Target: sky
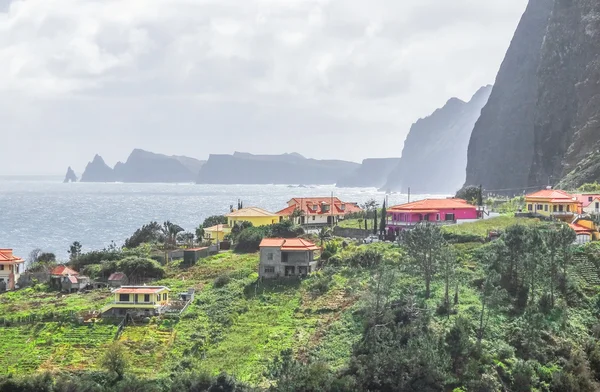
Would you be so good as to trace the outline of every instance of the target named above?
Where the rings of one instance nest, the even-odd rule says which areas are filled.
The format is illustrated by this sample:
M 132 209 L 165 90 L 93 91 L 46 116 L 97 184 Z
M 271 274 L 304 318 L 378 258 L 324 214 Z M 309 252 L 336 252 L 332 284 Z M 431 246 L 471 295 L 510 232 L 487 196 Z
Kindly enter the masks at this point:
M 129 0 L 0 0 L 0 174 L 64 174 L 69 164 L 79 175 L 97 152 L 110 165 L 125 160 L 134 147 L 156 152 L 206 159 L 210 153 L 232 153 L 236 151 L 266 154 L 297 152 L 312 158 L 332 158 L 359 161 L 368 157 L 399 157 L 410 124 L 434 111 L 452 97 L 468 100 L 481 85 L 492 84 L 528 0 Z

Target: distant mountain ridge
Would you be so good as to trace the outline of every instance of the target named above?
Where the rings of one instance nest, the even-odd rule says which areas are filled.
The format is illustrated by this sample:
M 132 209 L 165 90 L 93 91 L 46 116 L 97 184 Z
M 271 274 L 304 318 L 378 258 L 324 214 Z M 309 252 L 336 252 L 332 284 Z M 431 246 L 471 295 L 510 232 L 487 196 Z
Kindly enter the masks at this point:
M 134 149 L 125 163 L 121 162 L 117 163 L 114 168 L 110 168 L 104 161 L 101 156 L 96 155 L 92 161 L 88 163 L 84 172 L 81 177 L 81 182 L 115 182 L 138 183 L 173 183 L 194 182 L 204 162 L 196 159 L 183 156 L 169 156 L 150 152 L 140 149 Z
M 380 188 L 384 186 L 391 171 L 395 169 L 400 162 L 400 158 L 371 158 L 363 160 L 363 161 L 359 168 L 348 175 L 341 178 L 336 182 L 336 187 L 371 187 Z
M 457 98 L 450 98 L 445 105 L 427 117 L 419 120 L 411 127 L 405 142 L 401 158 L 395 169 L 391 171 L 383 188 L 387 191 L 406 191 L 409 186 L 414 192 L 423 193 L 453 193 L 462 187 L 465 180 L 465 173 L 467 162 L 467 150 L 472 131 L 483 107 L 486 103 L 492 90 L 492 85 L 481 87 L 467 103 Z
M 357 163 L 339 160 L 319 160 L 306 158 L 299 154 L 295 153 L 276 155 L 257 155 L 239 152 L 232 154 L 211 154 L 207 162 L 201 169 L 196 182 L 200 184 L 327 184 L 334 184 L 338 179 L 348 175 L 361 166 Z

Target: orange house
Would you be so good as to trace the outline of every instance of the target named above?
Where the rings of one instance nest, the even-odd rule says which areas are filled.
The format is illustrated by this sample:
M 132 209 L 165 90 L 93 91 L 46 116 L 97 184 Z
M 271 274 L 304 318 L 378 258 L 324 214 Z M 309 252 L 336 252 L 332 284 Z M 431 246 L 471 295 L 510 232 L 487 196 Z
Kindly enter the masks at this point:
M 13 255 L 13 249 L 0 249 L 0 290 L 14 290 L 16 287 L 16 283 L 21 273 L 24 272 L 24 265 L 25 261 L 23 259 Z

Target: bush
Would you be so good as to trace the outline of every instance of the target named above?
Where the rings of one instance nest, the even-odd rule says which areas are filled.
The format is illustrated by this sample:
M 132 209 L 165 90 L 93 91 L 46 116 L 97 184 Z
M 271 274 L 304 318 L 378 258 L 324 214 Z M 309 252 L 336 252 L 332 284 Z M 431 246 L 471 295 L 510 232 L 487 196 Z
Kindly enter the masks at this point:
M 221 288 L 225 286 L 230 283 L 231 279 L 228 275 L 219 275 L 215 280 L 213 284 L 213 287 L 216 288 Z
M 308 289 L 310 293 L 314 296 L 316 296 L 324 294 L 328 291 L 333 280 L 332 276 L 320 271 L 312 275 L 308 283 Z
M 283 238 L 296 238 L 304 234 L 304 229 L 300 226 L 295 224 L 290 220 L 283 220 L 285 221 L 271 225 L 270 230 L 270 235 L 274 237 Z
M 265 235 L 264 230 L 258 227 L 251 227 L 244 229 L 239 235 L 235 247 L 235 252 L 249 253 L 258 251 L 260 243 Z

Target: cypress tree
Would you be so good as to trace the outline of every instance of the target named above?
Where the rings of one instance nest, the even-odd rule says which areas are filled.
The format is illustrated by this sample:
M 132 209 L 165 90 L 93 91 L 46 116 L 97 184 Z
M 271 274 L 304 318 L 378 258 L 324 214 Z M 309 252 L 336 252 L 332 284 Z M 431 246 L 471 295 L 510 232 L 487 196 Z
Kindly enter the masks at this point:
M 380 235 L 384 236 L 386 231 L 386 223 L 387 215 L 386 202 L 384 199 L 382 210 L 382 214 L 380 222 Z
M 378 229 L 377 209 L 375 207 L 374 211 L 373 222 L 373 234 L 376 235 L 377 235 Z

